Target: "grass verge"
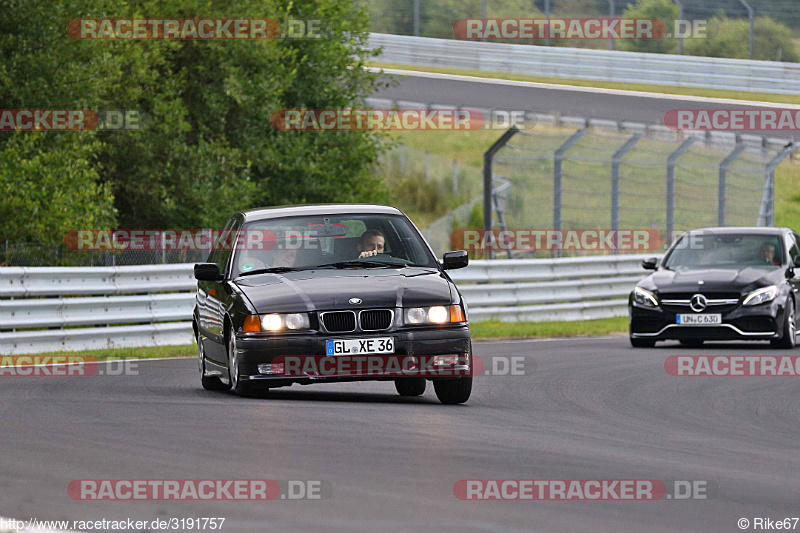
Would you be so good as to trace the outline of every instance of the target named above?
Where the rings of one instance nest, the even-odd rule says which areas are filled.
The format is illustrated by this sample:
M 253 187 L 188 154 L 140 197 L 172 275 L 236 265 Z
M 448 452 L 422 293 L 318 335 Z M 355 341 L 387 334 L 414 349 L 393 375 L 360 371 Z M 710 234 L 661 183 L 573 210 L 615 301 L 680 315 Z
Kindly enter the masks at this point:
M 596 336 L 627 332 L 627 317 L 616 317 L 614 318 L 567 322 L 563 321 L 545 322 L 520 322 L 478 321 L 470 324 L 473 339 L 569 337 Z M 42 353 L 36 356 L 88 356 L 100 361 L 135 359 L 149 359 L 196 356 L 196 348 L 194 344 L 185 345 L 104 349 Z
M 372 62 L 370 66 L 380 68 L 387 68 L 480 77 L 486 78 L 545 83 L 578 87 L 587 87 L 657 93 L 676 95 L 743 100 L 776 103 L 800 104 L 800 95 L 763 93 L 752 92 L 657 85 L 638 83 L 611 82 L 595 80 L 586 80 L 527 75 L 437 66 L 435 67 L 397 64 L 392 63 Z
M 546 338 L 596 336 L 627 333 L 628 327 L 628 317 L 616 317 L 612 318 L 579 321 L 525 322 L 480 321 L 469 323 L 473 339 L 522 338 Z
M 197 349 L 195 344 L 184 345 L 141 347 L 85 350 L 54 352 L 43 353 L 34 355 L 41 356 L 84 356 L 91 357 L 97 361 L 121 360 L 134 359 L 151 359 L 175 357 L 197 356 Z

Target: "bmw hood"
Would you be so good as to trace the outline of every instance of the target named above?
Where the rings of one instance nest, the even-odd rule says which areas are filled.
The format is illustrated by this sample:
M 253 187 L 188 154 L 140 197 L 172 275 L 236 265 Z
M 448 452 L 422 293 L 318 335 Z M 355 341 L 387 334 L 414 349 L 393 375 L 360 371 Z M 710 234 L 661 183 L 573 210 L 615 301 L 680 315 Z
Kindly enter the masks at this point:
M 234 281 L 259 314 L 325 310 L 409 307 L 429 305 L 445 305 L 458 300 L 455 290 L 447 278 L 435 269 L 406 267 L 402 269 L 334 270 L 321 270 L 294 272 L 282 274 L 262 274 L 240 277 Z

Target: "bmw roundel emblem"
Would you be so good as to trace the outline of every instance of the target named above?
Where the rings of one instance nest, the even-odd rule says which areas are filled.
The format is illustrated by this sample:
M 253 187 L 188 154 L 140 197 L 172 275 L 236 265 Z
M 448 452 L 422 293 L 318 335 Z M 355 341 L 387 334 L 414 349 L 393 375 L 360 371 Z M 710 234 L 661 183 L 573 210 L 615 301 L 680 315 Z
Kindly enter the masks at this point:
M 362 300 L 359 298 L 354 297 L 349 299 L 349 303 L 352 304 L 356 305 L 362 303 Z

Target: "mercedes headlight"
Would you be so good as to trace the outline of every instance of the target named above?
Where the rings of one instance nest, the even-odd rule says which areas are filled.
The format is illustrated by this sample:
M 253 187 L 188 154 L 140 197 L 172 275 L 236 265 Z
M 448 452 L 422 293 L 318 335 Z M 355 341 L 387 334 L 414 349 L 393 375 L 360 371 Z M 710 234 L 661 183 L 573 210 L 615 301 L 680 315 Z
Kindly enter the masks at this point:
M 653 293 L 641 287 L 636 286 L 633 294 L 635 302 L 643 306 L 648 307 L 658 307 L 658 301 Z
M 743 306 L 752 306 L 772 301 L 778 295 L 778 286 L 772 285 L 755 290 L 749 293 L 745 298 L 743 302 Z

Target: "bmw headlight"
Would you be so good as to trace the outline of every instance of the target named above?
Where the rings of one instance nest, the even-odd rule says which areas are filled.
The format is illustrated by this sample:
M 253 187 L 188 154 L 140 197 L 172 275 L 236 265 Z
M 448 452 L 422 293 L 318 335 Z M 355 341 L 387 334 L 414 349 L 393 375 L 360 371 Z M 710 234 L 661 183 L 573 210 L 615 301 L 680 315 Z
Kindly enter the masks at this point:
M 743 306 L 752 306 L 772 301 L 778 295 L 778 286 L 772 285 L 755 290 L 749 293 L 745 298 L 743 302 Z
M 653 293 L 641 287 L 636 286 L 633 293 L 634 301 L 639 304 L 646 307 L 658 307 L 658 301 Z
M 246 318 L 242 332 L 274 332 L 288 330 L 305 330 L 310 329 L 310 322 L 308 313 L 286 313 L 282 314 L 274 313 L 263 315 L 251 315 Z
M 452 305 L 448 306 L 441 306 L 421 307 L 407 308 L 404 313 L 405 323 L 413 325 L 432 324 L 459 323 L 466 321 L 463 311 L 460 305 Z

